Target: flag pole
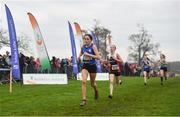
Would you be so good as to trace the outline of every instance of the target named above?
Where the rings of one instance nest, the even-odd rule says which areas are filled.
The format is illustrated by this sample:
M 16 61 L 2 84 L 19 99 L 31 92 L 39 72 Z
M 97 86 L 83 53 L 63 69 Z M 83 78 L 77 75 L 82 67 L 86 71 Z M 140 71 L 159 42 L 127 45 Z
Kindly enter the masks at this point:
M 10 81 L 9 92 L 12 93 L 12 68 L 10 68 Z

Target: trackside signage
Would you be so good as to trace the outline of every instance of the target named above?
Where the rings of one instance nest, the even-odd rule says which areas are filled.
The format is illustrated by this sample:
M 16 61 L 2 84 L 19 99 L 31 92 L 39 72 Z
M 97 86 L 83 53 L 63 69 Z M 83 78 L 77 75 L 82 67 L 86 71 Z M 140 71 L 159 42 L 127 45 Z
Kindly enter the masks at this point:
M 97 73 L 96 76 L 96 80 L 99 81 L 105 81 L 109 80 L 109 74 L 107 73 Z M 79 72 L 77 80 L 82 80 L 82 74 L 80 73 Z M 90 80 L 90 78 L 88 74 L 88 79 L 86 80 Z
M 23 74 L 23 84 L 27 85 L 40 84 L 68 84 L 67 75 L 65 74 Z

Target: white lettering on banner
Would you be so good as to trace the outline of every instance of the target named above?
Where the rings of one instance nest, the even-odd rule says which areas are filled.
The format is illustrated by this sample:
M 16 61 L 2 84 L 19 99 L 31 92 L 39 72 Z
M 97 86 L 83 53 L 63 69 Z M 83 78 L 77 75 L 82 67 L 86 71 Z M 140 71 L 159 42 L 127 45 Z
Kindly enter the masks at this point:
M 65 74 L 23 74 L 23 84 L 27 84 L 25 85 L 32 84 L 68 84 L 67 79 L 67 75 Z
M 13 65 L 13 69 L 19 69 L 19 66 L 17 65 Z
M 109 74 L 107 73 L 97 73 L 96 76 L 96 81 L 105 81 L 109 80 Z M 77 80 L 82 80 L 82 74 L 80 73 L 79 72 Z M 87 80 L 90 80 L 89 74 Z

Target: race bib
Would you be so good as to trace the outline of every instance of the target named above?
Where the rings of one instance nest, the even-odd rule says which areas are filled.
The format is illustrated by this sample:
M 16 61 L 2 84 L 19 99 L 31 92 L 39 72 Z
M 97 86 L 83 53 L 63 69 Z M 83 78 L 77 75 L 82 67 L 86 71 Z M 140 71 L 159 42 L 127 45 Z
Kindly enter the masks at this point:
M 144 66 L 145 69 L 149 68 L 149 66 Z
M 164 67 L 167 67 L 167 64 L 163 64 L 160 66 Z
M 118 70 L 118 65 L 112 65 L 112 70 Z
M 92 60 L 92 57 L 84 55 L 83 58 L 84 61 L 87 61 Z

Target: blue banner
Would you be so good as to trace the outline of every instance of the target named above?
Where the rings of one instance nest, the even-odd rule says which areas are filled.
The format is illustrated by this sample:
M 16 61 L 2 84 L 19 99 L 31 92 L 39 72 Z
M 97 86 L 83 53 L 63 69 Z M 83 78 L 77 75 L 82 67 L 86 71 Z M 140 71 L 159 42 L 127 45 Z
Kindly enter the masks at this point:
M 95 33 L 92 31 L 91 31 L 93 39 L 93 43 L 97 46 L 97 39 Z
M 97 72 L 100 73 L 102 72 L 100 60 L 98 60 L 96 59 Z M 97 41 L 97 40 L 96 36 L 92 30 L 91 34 L 92 32 L 93 42 L 97 47 L 96 43 Z
M 7 18 L 8 26 L 10 41 L 11 53 L 12 69 L 12 77 L 18 80 L 20 80 L 20 75 L 19 60 L 18 49 L 17 44 L 16 33 L 13 19 L 10 11 L 8 7 L 5 5 L 6 12 Z
M 68 22 L 69 28 L 70 38 L 71 44 L 72 54 L 72 58 L 73 64 L 72 62 L 73 66 L 73 72 L 76 76 L 78 73 L 78 69 L 77 60 L 77 56 L 75 43 L 74 34 L 72 28 L 72 27 L 69 21 Z

